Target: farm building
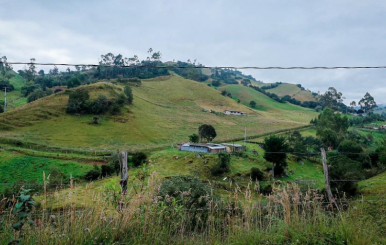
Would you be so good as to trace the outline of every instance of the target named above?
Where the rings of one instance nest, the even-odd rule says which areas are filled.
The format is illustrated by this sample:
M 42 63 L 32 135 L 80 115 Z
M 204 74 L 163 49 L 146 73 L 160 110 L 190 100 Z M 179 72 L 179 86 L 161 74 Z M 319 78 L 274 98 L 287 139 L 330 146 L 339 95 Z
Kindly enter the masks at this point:
M 246 149 L 246 147 L 242 145 L 238 144 L 228 143 L 224 143 L 221 145 L 225 146 L 227 152 L 232 153 L 245 151 Z
M 224 152 L 226 151 L 226 147 L 219 144 L 203 143 L 184 143 L 183 145 L 182 143 L 180 150 L 183 151 L 197 152 L 206 153 L 211 153 L 216 154 L 220 152 Z
M 386 125 L 382 125 L 381 124 L 380 129 L 384 129 L 385 130 L 386 129 Z
M 246 116 L 247 114 L 247 113 L 239 111 L 229 110 L 225 110 L 224 113 L 226 115 L 231 115 Z

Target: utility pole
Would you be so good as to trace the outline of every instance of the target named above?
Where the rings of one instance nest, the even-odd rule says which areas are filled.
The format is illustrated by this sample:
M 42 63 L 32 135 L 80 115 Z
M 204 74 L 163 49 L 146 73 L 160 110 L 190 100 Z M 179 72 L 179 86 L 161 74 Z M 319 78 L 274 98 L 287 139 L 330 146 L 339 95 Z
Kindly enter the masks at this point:
M 6 110 L 7 103 L 6 98 L 6 94 L 7 90 L 6 92 L 7 88 L 8 87 L 3 88 L 5 89 L 4 92 L 4 106 L 3 111 L 5 114 Z

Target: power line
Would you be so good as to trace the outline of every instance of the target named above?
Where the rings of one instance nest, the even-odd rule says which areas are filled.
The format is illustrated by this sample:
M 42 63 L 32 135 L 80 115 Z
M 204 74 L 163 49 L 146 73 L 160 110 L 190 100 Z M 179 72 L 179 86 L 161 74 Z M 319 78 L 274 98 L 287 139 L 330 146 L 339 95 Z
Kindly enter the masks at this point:
M 386 66 L 312 66 L 308 67 L 304 66 L 292 66 L 288 67 L 274 66 L 265 66 L 267 67 L 261 66 L 228 66 L 173 66 L 157 65 L 153 66 L 149 65 L 119 65 L 97 64 L 82 64 L 60 63 L 44 63 L 22 62 L 7 62 L 8 64 L 15 65 L 29 65 L 52 66 L 63 66 L 96 67 L 110 67 L 133 68 L 145 68 L 164 69 L 168 69 L 168 68 L 172 69 L 176 68 L 179 69 L 201 69 L 205 68 L 214 69 L 235 69 L 240 70 L 245 69 L 268 70 L 294 70 L 296 69 L 305 70 L 326 69 L 324 70 L 343 69 L 386 69 Z

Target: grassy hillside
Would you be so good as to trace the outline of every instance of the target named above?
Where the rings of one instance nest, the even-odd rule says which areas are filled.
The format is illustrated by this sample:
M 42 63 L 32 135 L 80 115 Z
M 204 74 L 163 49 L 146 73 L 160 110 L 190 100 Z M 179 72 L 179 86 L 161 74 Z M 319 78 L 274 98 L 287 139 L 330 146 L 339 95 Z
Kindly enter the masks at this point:
M 171 76 L 154 79 L 144 80 L 141 86 L 133 87 L 134 99 L 133 105 L 125 106 L 121 115 L 117 116 L 106 115 L 101 117 L 101 125 L 90 125 L 93 115 L 76 116 L 68 115 L 64 111 L 68 100 L 68 93 L 62 92 L 20 107 L 11 112 L 0 115 L 0 128 L 3 137 L 14 138 L 52 146 L 90 148 L 107 148 L 111 149 L 122 148 L 139 149 L 170 145 L 187 140 L 189 134 L 197 132 L 197 128 L 204 123 L 211 124 L 216 128 L 218 136 L 215 140 L 224 140 L 242 137 L 244 133 L 244 126 L 248 127 L 248 136 L 256 135 L 280 129 L 305 125 L 317 115 L 314 111 L 288 104 L 279 103 L 251 89 L 236 85 L 228 87 L 234 89 L 250 89 L 246 91 L 256 100 L 261 108 L 257 112 L 243 105 L 249 100 L 243 100 L 243 104 L 238 104 L 235 100 L 222 96 L 220 92 L 203 84 L 182 78 L 178 76 Z M 89 91 L 92 99 L 103 93 L 112 99 L 122 92 L 122 85 L 98 83 L 85 86 Z M 246 117 L 228 116 L 206 112 L 203 110 L 212 110 L 220 112 L 228 109 L 246 111 L 250 115 Z
M 0 150 L 0 183 L 14 183 L 20 181 L 27 181 L 34 180 L 39 183 L 43 183 L 43 172 L 45 172 L 47 177 L 51 168 L 54 167 L 60 168 L 65 175 L 65 179 L 69 179 L 70 173 L 74 177 L 81 177 L 94 166 L 91 164 L 82 164 L 75 161 L 66 161 L 62 160 L 39 157 L 27 156 L 8 151 Z M 0 186 L 0 190 L 4 186 Z
M 220 88 L 220 90 L 225 90 L 231 93 L 233 98 L 236 100 L 239 99 L 241 100 L 241 104 L 248 106 L 250 101 L 254 100 L 257 103 L 256 110 L 263 114 L 265 112 L 270 115 L 275 116 L 279 118 L 286 119 L 295 120 L 296 117 L 302 116 L 317 115 L 312 110 L 308 109 L 288 103 L 280 103 L 257 91 L 249 87 L 236 85 L 228 85 Z M 292 111 L 294 113 L 289 113 Z
M 289 95 L 294 98 L 300 101 L 316 101 L 316 99 L 312 94 L 310 91 L 305 90 L 301 90 L 297 85 L 293 84 L 284 83 L 282 84 L 281 84 L 277 87 L 272 89 L 266 90 L 269 92 L 274 93 L 281 97 L 286 96 L 284 95 Z
M 15 75 L 11 78 L 10 82 L 14 87 L 15 88 L 12 92 L 7 92 L 7 109 L 10 110 L 23 105 L 27 103 L 27 98 L 23 97 L 20 91 L 21 88 L 25 82 L 25 81 L 18 73 L 11 71 Z M 4 94 L 2 91 L 0 94 L 0 100 L 3 101 L 4 99 Z

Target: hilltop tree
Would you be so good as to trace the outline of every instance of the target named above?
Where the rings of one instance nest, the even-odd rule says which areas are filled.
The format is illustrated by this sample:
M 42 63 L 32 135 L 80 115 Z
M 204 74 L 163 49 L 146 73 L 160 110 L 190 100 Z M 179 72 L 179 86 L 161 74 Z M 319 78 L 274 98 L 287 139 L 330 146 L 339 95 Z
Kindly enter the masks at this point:
M 326 146 L 337 147 L 344 138 L 346 134 L 349 127 L 349 122 L 347 116 L 343 116 L 343 118 L 340 114 L 336 114 L 330 109 L 328 108 L 322 112 L 319 116 L 317 123 L 317 135 L 323 142 Z
M 211 125 L 204 124 L 200 126 L 198 130 L 198 134 L 200 137 L 200 141 L 202 142 L 204 138 L 207 142 L 211 142 L 217 135 L 217 134 L 213 126 Z
M 324 107 L 328 107 L 332 109 L 336 109 L 338 103 L 342 103 L 343 101 L 342 97 L 342 93 L 337 91 L 334 87 L 329 87 L 329 88 L 324 94 L 320 96 L 319 101 Z
M 356 102 L 354 101 L 353 100 L 350 104 L 352 111 L 356 105 Z
M 275 174 L 279 176 L 283 174 L 286 166 L 287 166 L 287 161 L 286 163 L 287 156 L 286 152 L 289 150 L 289 146 L 287 143 L 285 138 L 280 136 L 270 135 L 270 136 L 264 139 L 263 149 L 265 150 L 264 157 L 264 159 L 272 163 L 273 163 L 273 174 L 275 177 Z
M 4 56 L 0 58 L 0 71 L 3 77 L 8 79 L 12 78 L 13 74 L 14 73 L 7 72 L 13 70 L 12 66 L 7 62 L 7 58 L 8 57 Z
M 243 79 L 241 82 L 242 85 L 247 86 L 251 84 L 251 83 L 250 79 Z
M 367 113 L 372 111 L 373 109 L 377 107 L 377 105 L 373 97 L 367 92 L 364 97 L 360 100 L 358 104 L 360 105 L 363 110 Z

